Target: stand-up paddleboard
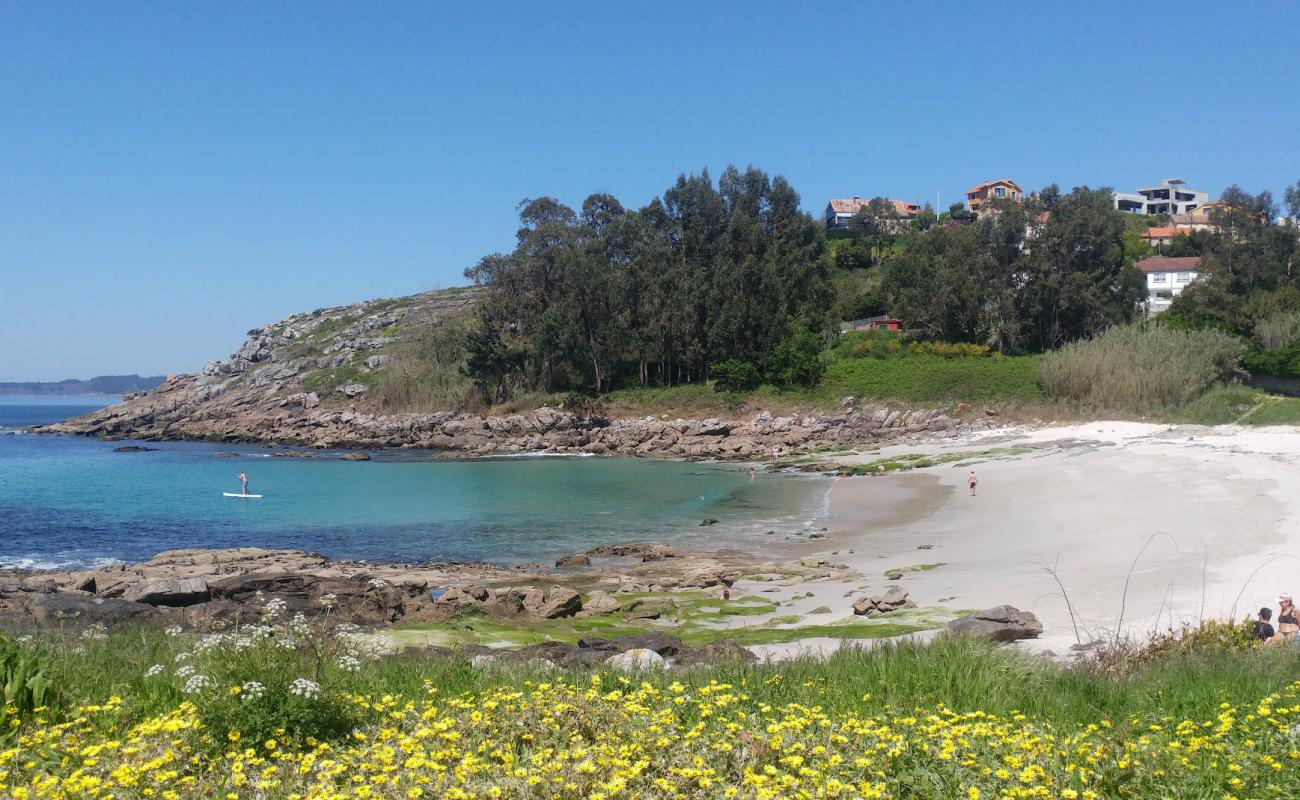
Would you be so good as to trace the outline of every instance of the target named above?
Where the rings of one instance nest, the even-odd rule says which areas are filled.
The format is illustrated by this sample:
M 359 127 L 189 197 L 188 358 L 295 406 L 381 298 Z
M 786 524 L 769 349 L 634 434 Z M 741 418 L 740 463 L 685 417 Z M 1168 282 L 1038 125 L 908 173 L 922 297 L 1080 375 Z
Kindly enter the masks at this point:
M 223 496 L 228 497 L 255 499 L 259 499 L 264 496 L 260 494 L 251 494 L 237 493 L 223 492 Z

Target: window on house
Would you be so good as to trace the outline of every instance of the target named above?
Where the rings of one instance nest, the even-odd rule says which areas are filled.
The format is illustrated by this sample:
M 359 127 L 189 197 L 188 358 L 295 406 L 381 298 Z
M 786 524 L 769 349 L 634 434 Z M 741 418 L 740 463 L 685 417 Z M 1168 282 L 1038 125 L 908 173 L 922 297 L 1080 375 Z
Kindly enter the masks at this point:
M 1167 282 L 1167 273 L 1153 273 L 1151 277 L 1152 277 L 1152 283 L 1157 284 L 1163 284 Z
M 1005 188 L 1001 187 L 996 187 L 994 190 L 995 197 L 1005 197 L 1006 192 Z
M 1180 282 L 1188 282 L 1192 280 L 1192 273 L 1188 272 L 1179 272 L 1176 276 L 1176 280 Z

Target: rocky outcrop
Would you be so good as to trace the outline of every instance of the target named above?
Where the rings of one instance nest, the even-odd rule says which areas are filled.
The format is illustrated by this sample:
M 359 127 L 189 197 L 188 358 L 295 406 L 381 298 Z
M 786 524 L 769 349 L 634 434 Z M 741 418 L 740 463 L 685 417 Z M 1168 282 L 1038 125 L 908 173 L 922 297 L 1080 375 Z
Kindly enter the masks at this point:
M 862 597 L 855 601 L 852 606 L 853 613 L 857 615 L 872 616 L 889 613 L 906 608 L 916 608 L 916 603 L 910 600 L 908 592 L 897 586 L 889 586 L 884 594 Z
M 470 314 L 476 301 L 476 289 L 456 289 L 297 314 L 249 332 L 247 342 L 226 361 L 210 361 L 199 374 L 174 376 L 152 391 L 129 397 L 115 405 L 36 431 L 147 440 L 196 439 L 235 442 L 268 442 L 315 448 L 415 448 L 469 455 L 535 451 L 651 456 L 690 459 L 749 459 L 825 446 L 866 445 L 909 437 L 954 436 L 967 430 L 992 427 L 986 419 L 960 420 L 936 409 L 905 411 L 855 403 L 844 404 L 835 412 L 777 416 L 765 411 L 747 420 L 711 418 L 696 420 L 650 417 L 618 419 L 551 406 L 501 417 L 442 411 L 423 413 L 387 413 L 376 389 L 388 374 L 401 374 L 404 347 L 447 319 Z
M 947 625 L 948 632 L 960 635 L 985 637 L 1000 642 L 1007 642 L 1036 637 L 1042 633 L 1043 628 L 1040 622 L 1032 612 L 1023 611 L 1008 605 L 1002 605 L 952 620 Z

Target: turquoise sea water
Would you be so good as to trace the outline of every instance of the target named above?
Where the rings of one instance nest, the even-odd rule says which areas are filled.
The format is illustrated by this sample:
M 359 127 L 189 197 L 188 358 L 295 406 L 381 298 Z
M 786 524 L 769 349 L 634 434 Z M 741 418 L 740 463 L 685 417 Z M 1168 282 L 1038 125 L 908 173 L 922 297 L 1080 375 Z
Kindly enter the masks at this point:
M 14 433 L 18 427 L 63 419 L 107 402 L 89 398 L 42 398 L 31 401 L 0 397 L 0 566 L 72 567 L 107 561 L 138 561 L 172 548 L 254 546 L 297 548 L 340 558 L 413 561 L 484 560 L 506 563 L 546 560 L 601 543 L 656 540 L 696 547 L 736 546 L 758 552 L 775 537 L 762 537 L 763 531 L 798 526 L 822 513 L 827 483 L 797 475 L 760 475 L 754 481 L 737 465 L 708 465 L 626 458 L 520 457 L 461 460 L 432 459 L 429 453 L 375 453 L 375 461 L 351 462 L 330 458 L 279 458 L 262 446 L 181 442 L 136 443 L 158 448 L 155 452 L 115 453 L 113 448 L 132 443 Z M 222 491 L 238 492 L 240 471 L 248 473 L 251 492 L 265 494 L 262 500 L 224 498 Z M 704 517 L 718 518 L 718 526 L 698 527 Z

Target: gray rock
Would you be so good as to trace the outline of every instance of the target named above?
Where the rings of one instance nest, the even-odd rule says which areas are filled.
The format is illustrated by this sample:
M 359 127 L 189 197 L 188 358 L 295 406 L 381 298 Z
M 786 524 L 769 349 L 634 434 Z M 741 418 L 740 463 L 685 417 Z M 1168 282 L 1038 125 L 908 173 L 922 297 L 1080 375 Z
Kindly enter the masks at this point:
M 627 672 L 650 671 L 665 671 L 668 666 L 667 661 L 660 655 L 652 650 L 642 648 L 638 648 L 611 656 L 604 661 L 605 665 L 613 669 Z
M 1022 611 L 1010 605 L 1002 605 L 952 620 L 946 626 L 950 633 L 961 635 L 986 637 L 999 642 L 1007 642 L 1036 637 L 1044 631 L 1041 623 L 1032 612 Z
M 590 565 L 591 562 L 589 556 L 582 554 L 567 555 L 555 561 L 555 566 L 563 568 L 585 567 Z
M 622 602 L 613 597 L 605 591 L 597 590 L 590 593 L 582 603 L 582 610 L 590 614 L 606 614 L 616 612 L 622 608 Z
M 207 583 L 203 578 L 172 578 L 151 580 L 130 589 L 123 594 L 123 599 L 155 606 L 184 607 L 206 602 L 211 599 L 211 592 Z
M 353 383 L 343 386 L 340 390 L 346 397 L 353 398 L 364 394 L 369 390 L 366 385 L 359 383 Z

